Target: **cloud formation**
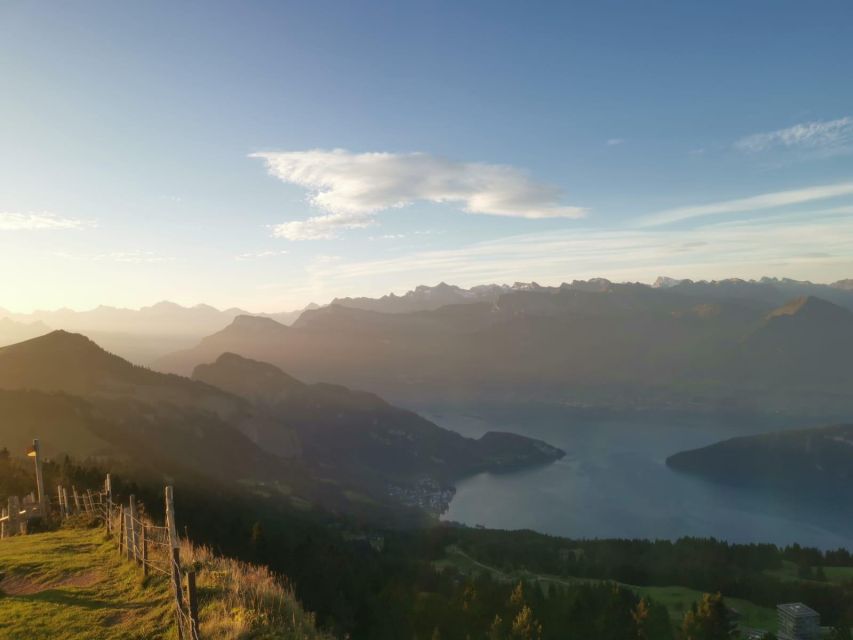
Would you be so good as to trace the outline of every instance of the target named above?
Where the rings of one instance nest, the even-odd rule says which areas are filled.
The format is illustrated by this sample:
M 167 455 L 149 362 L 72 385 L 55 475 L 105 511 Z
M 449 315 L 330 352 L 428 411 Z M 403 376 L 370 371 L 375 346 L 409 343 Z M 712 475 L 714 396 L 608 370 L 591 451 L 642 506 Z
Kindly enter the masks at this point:
M 51 252 L 54 257 L 72 260 L 98 262 L 109 262 L 139 264 L 173 262 L 176 258 L 161 255 L 155 251 L 141 250 L 130 250 L 128 251 L 113 251 L 104 253 L 88 254 L 76 254 L 64 252 Z
M 329 239 L 337 237 L 342 230 L 368 227 L 375 223 L 371 214 L 334 213 L 309 218 L 305 220 L 292 221 L 272 226 L 273 236 L 293 241 L 306 240 Z
M 235 256 L 235 260 L 240 261 L 249 261 L 273 257 L 287 254 L 287 250 L 261 250 L 263 251 L 247 252 Z
M 801 189 L 767 193 L 750 197 L 723 201 L 701 205 L 681 207 L 661 211 L 641 219 L 640 226 L 654 226 L 678 222 L 688 219 L 718 214 L 729 214 L 763 210 L 853 194 L 853 182 L 847 182 L 830 185 L 821 185 Z
M 774 131 L 750 135 L 739 140 L 734 144 L 735 148 L 741 151 L 751 153 L 760 152 L 776 148 L 788 148 L 819 149 L 845 146 L 853 142 L 853 117 L 848 117 L 827 121 L 817 121 L 797 124 L 791 127 Z
M 61 217 L 49 212 L 0 212 L 0 230 L 7 231 L 30 230 L 45 230 L 78 229 L 93 226 L 91 222 L 77 219 Z
M 461 163 L 423 153 L 354 153 L 340 149 L 290 152 L 265 152 L 250 155 L 265 160 L 269 173 L 285 182 L 303 187 L 309 191 L 309 202 L 328 214 L 275 226 L 273 234 L 290 239 L 312 239 L 333 237 L 339 230 L 364 227 L 371 224 L 374 215 L 382 211 L 406 206 L 418 201 L 459 204 L 466 213 L 505 216 L 533 219 L 583 217 L 585 208 L 561 204 L 561 192 L 557 187 L 537 182 L 516 167 L 481 163 Z
M 853 216 L 845 215 L 846 208 L 807 211 L 774 217 L 771 224 L 765 217 L 707 224 L 687 229 L 574 229 L 522 235 L 475 243 L 451 249 L 421 251 L 382 259 L 338 261 L 333 265 L 316 263 L 309 268 L 308 281 L 316 284 L 310 295 L 320 298 L 337 295 L 377 295 L 390 289 L 403 291 L 418 283 L 444 280 L 467 286 L 489 282 L 535 281 L 554 284 L 576 278 L 605 277 L 615 280 L 650 282 L 663 273 L 681 278 L 761 277 L 767 275 L 807 278 L 823 281 L 845 277 L 853 266 L 853 250 L 848 239 L 853 235 Z

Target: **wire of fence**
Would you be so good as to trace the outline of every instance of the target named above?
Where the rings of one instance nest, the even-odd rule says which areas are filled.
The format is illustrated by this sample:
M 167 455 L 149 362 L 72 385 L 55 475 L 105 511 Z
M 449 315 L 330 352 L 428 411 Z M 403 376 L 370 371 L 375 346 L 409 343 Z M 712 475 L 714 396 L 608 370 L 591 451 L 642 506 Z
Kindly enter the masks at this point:
M 27 533 L 28 523 L 35 518 L 53 518 L 57 516 L 62 520 L 82 514 L 101 522 L 112 539 L 116 541 L 120 554 L 137 563 L 146 576 L 150 571 L 162 576 L 171 583 L 176 623 L 181 640 L 199 640 L 199 624 L 194 572 L 190 570 L 185 572 L 180 560 L 180 541 L 177 533 L 172 486 L 165 487 L 166 522 L 161 526 L 144 515 L 144 510 L 136 502 L 134 496 L 128 496 L 127 506 L 114 500 L 110 475 L 107 473 L 102 490 L 80 490 L 75 486 L 67 487 L 60 485 L 56 487 L 56 493 L 47 494 L 40 475 L 38 479 L 38 496 L 33 492 L 22 498 L 10 496 L 7 506 L 0 509 L 0 537 Z

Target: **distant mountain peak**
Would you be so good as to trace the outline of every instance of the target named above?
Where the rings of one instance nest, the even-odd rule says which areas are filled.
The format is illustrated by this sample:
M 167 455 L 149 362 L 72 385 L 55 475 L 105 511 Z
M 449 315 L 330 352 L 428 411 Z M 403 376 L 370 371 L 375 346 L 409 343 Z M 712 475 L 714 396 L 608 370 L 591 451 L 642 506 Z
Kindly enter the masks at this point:
M 685 281 L 681 279 L 677 279 L 665 276 L 659 276 L 654 282 L 652 286 L 655 288 L 671 288 Z
M 512 290 L 519 291 L 536 291 L 542 289 L 541 285 L 534 281 L 528 283 L 522 282 L 515 282 L 511 287 Z
M 270 399 L 305 387 L 304 383 L 291 376 L 272 364 L 244 357 L 231 352 L 224 352 L 211 364 L 199 364 L 193 371 L 192 378 L 237 395 L 247 398 L 265 398 Z
M 419 293 L 446 292 L 455 292 L 464 291 L 459 287 L 454 285 L 450 285 L 443 281 L 434 286 L 422 285 L 415 287 L 414 292 Z
M 94 352 L 107 353 L 89 338 L 81 334 L 60 329 L 52 331 L 46 334 L 6 348 L 10 350 L 18 348 L 22 350 L 27 349 L 37 349 L 42 347 L 54 349 L 57 347 L 63 347 L 69 349 L 85 350 Z
M 285 329 L 286 326 L 270 318 L 260 316 L 246 315 L 238 315 L 233 320 L 230 327 L 251 330 Z
M 0 388 L 26 388 L 59 391 L 80 392 L 92 388 L 94 379 L 114 379 L 118 376 L 133 376 L 134 366 L 118 357 L 110 354 L 84 335 L 61 330 L 56 330 L 44 335 L 4 347 L 0 351 Z
M 173 310 L 184 309 L 181 305 L 171 301 L 163 300 L 152 305 L 147 308 L 151 310 L 164 311 L 169 311 Z
M 386 313 L 409 313 L 419 311 L 434 310 L 444 306 L 482 302 L 495 302 L 500 295 L 511 289 L 503 285 L 483 285 L 467 289 L 441 281 L 436 285 L 419 285 L 399 296 L 393 293 L 377 298 L 358 297 L 354 298 L 335 298 L 329 305 Z
M 835 282 L 830 285 L 832 288 L 839 289 L 845 291 L 849 291 L 853 292 L 853 278 L 849 278 L 841 280 Z

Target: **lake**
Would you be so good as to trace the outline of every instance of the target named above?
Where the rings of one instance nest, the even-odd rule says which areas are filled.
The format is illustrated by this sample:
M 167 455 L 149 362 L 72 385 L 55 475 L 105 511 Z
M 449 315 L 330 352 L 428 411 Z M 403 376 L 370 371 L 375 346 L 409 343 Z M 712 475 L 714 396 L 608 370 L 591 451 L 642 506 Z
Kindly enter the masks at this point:
M 539 438 L 568 452 L 565 458 L 550 465 L 504 474 L 482 473 L 461 481 L 444 520 L 503 529 L 528 529 L 573 538 L 676 538 L 684 536 L 714 537 L 734 542 L 770 542 L 781 545 L 794 543 L 826 549 L 844 546 L 853 549 L 853 518 L 850 509 L 802 503 L 781 495 L 717 484 L 670 470 L 665 464 L 666 457 L 681 450 L 699 447 L 738 435 L 758 433 L 786 426 L 815 426 L 801 421 L 785 425 L 780 421 L 703 417 L 602 417 L 550 411 L 529 416 L 503 418 L 498 421 L 481 416 L 433 410 L 427 416 L 438 424 L 475 438 L 490 430 L 512 431 Z

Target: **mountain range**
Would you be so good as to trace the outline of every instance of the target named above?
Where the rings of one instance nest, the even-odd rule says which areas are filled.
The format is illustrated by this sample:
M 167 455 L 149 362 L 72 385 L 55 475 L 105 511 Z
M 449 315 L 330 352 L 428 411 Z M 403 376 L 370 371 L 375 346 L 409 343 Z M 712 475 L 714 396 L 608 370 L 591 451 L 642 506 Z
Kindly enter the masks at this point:
M 0 346 L 43 334 L 54 328 L 86 335 L 108 350 L 138 364 L 147 365 L 172 352 L 191 348 L 204 337 L 224 328 L 238 316 L 247 315 L 269 318 L 288 326 L 296 322 L 304 311 L 318 309 L 319 305 L 313 304 L 296 311 L 273 313 L 251 313 L 236 307 L 223 310 L 204 304 L 188 307 L 165 301 L 138 309 L 127 309 L 105 306 L 85 311 L 65 309 L 16 313 L 0 308 Z M 495 305 L 505 295 L 522 292 L 556 293 L 565 289 L 593 292 L 609 288 L 613 284 L 603 278 L 585 281 L 575 281 L 556 287 L 545 287 L 536 283 L 490 284 L 464 288 L 442 282 L 434 286 L 421 285 L 401 295 L 391 294 L 377 298 L 359 297 L 336 298 L 331 301 L 332 306 L 390 314 L 406 314 L 437 310 L 445 306 L 477 304 Z M 668 289 L 709 303 L 735 301 L 750 308 L 769 310 L 797 297 L 819 297 L 853 311 L 853 280 L 842 280 L 832 284 L 822 284 L 786 279 L 764 278 L 752 281 L 733 279 L 717 281 L 694 281 L 660 277 L 653 288 Z
M 49 333 L 51 329 L 47 325 L 40 321 L 26 322 L 19 322 L 5 316 L 0 316 L 0 346 L 11 344 Z
M 96 341 L 106 349 L 138 364 L 147 364 L 158 357 L 172 351 L 190 346 L 206 335 L 227 326 L 235 317 L 250 313 L 242 309 L 232 308 L 222 310 L 203 304 L 187 307 L 172 302 L 165 301 L 138 309 L 131 309 L 102 306 L 86 311 L 63 309 L 22 314 L 0 309 L 0 346 L 44 334 L 53 329 L 81 333 Z M 298 311 L 256 315 L 273 319 L 283 324 L 291 324 L 302 313 Z
M 437 309 L 447 305 L 483 302 L 495 302 L 502 294 L 512 291 L 539 287 L 536 283 L 517 283 L 510 285 L 487 284 L 466 289 L 442 282 L 435 286 L 420 285 L 402 295 L 389 294 L 378 298 L 359 297 L 355 298 L 334 298 L 330 304 L 352 308 L 385 313 L 407 313 Z
M 375 391 L 396 402 L 408 405 L 544 402 L 583 406 L 763 411 L 832 415 L 853 410 L 853 293 L 841 287 L 814 285 L 820 292 L 835 291 L 834 302 L 810 294 L 776 304 L 790 289 L 797 293 L 810 285 L 786 281 L 681 283 L 655 287 L 639 284 L 618 284 L 599 279 L 548 287 L 513 288 L 492 301 L 473 301 L 414 312 L 383 312 L 334 304 L 305 312 L 289 327 L 268 318 L 239 316 L 227 327 L 201 340 L 195 347 L 165 356 L 152 363 L 156 369 L 189 375 L 195 366 L 229 352 L 278 365 L 306 381 L 322 380 Z
M 257 492 L 291 501 L 301 506 L 316 505 L 332 510 L 365 513 L 381 518 L 412 507 L 439 506 L 429 494 L 452 492 L 452 482 L 462 476 L 484 470 L 499 471 L 552 461 L 563 455 L 562 451 L 525 437 L 494 433 L 475 441 L 444 429 L 415 414 L 393 406 L 374 395 L 328 384 L 306 385 L 269 364 L 227 354 L 196 368 L 194 379 L 156 372 L 133 364 L 107 352 L 83 335 L 58 331 L 0 349 L 0 409 L 5 417 L 0 426 L 0 443 L 12 449 L 21 449 L 34 437 L 40 437 L 47 454 L 71 453 L 77 457 L 116 460 L 137 474 L 239 483 Z

